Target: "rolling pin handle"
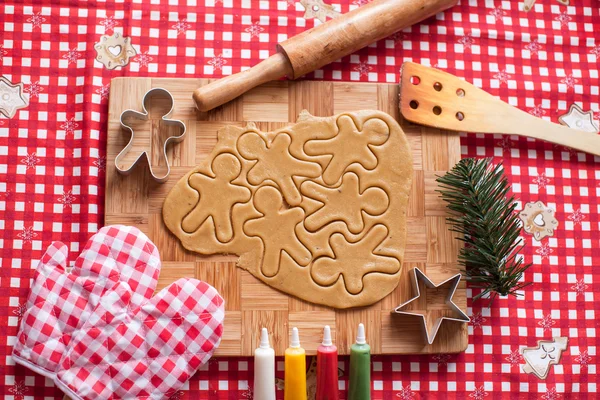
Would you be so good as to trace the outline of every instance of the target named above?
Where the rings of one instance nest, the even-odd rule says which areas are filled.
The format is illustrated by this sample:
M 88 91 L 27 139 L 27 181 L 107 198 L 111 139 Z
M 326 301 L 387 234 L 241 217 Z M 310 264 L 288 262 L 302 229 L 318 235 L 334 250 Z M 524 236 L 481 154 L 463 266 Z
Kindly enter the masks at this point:
M 193 98 L 197 108 L 201 111 L 208 111 L 228 102 L 240 96 L 249 90 L 260 85 L 280 78 L 284 76 L 292 76 L 293 72 L 289 61 L 285 55 L 281 53 L 276 53 L 250 69 L 231 75 L 198 88 L 193 92 Z

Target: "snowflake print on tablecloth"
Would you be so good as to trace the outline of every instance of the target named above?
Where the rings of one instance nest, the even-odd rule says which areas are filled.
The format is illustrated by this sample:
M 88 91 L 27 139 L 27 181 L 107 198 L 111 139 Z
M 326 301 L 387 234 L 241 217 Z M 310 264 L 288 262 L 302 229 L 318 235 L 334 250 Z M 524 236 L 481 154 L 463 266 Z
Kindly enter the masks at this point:
M 550 388 L 552 389 L 547 389 L 546 393 L 541 396 L 541 399 L 546 400 L 556 400 L 560 398 L 562 396 L 558 393 L 557 393 L 555 388 Z
M 181 400 L 183 396 L 183 392 L 181 391 L 177 391 L 168 399 L 171 400 Z
M 581 222 L 585 219 L 585 215 L 582 213 L 580 209 L 576 209 L 573 213 L 568 216 L 568 219 L 572 221 L 573 221 L 574 224 L 581 224 Z
M 8 54 L 8 51 L 4 49 L 3 45 L 0 44 L 0 63 L 4 62 L 3 61 L 3 57 Z
M 360 61 L 359 64 L 354 67 L 353 70 L 359 73 L 360 77 L 367 76 L 370 71 L 371 71 L 372 67 L 365 61 Z
M 107 33 L 115 28 L 119 24 L 117 20 L 113 16 L 109 16 L 104 19 L 105 20 L 100 21 L 100 25 L 104 26 L 105 30 L 105 33 Z
M 28 387 L 26 387 L 24 381 L 20 381 L 22 382 L 18 382 L 13 386 L 8 389 L 8 391 L 14 395 L 15 400 L 18 400 L 23 399 L 28 390 Z
M 214 66 L 212 67 L 216 70 L 222 70 L 222 68 L 226 63 L 227 65 L 227 60 L 221 55 L 223 54 L 219 54 L 208 61 L 208 64 Z
M 21 163 L 26 165 L 26 170 L 33 169 L 40 161 L 39 157 L 37 156 L 35 152 L 25 156 L 24 158 L 20 160 Z
M 530 114 L 540 118 L 546 114 L 546 112 L 542 107 L 542 105 L 536 105 L 536 106 L 528 111 Z
M 68 60 L 68 64 L 75 63 L 77 63 L 77 59 L 81 58 L 81 55 L 77 48 L 74 48 L 70 50 L 65 54 L 61 57 Z
M 497 7 L 495 8 L 489 12 L 489 16 L 490 15 L 494 17 L 496 22 L 503 20 L 503 18 L 506 14 L 506 13 L 501 7 Z
M 581 279 L 576 281 L 576 283 L 570 288 L 573 289 L 577 293 L 576 296 L 577 297 L 580 295 L 584 294 L 585 291 L 588 287 L 588 285 L 586 285 L 583 278 Z
M 73 203 L 76 199 L 77 198 L 73 195 L 71 190 L 64 192 L 60 197 L 59 195 L 58 202 L 62 204 L 63 204 L 63 208 L 71 208 Z
M 79 124 L 76 122 L 74 116 L 66 121 L 62 124 L 61 124 L 60 128 L 65 131 L 66 134 L 73 134 L 75 130 L 75 129 L 79 127 Z
M 17 237 L 21 239 L 24 243 L 31 243 L 33 239 L 33 238 L 37 237 L 37 233 L 33 231 L 33 227 L 25 227 L 22 231 L 17 234 Z
M 110 91 L 110 84 L 106 84 L 108 85 L 103 85 L 95 91 L 95 92 L 101 96 L 101 99 L 108 99 Z
M 100 156 L 95 160 L 93 161 L 93 165 L 94 165 L 99 169 L 97 170 L 104 171 L 106 168 L 106 157 L 104 156 Z
M 538 190 L 546 188 L 547 184 L 550 183 L 550 178 L 547 177 L 545 173 L 540 173 L 537 177 L 533 178 L 532 182 L 538 186 Z
M 452 357 L 448 354 L 436 354 L 431 358 L 438 363 L 438 366 L 447 365 L 448 362 L 451 358 Z
M 253 393 L 251 389 L 250 388 L 248 389 L 242 393 L 242 398 L 246 400 L 253 400 Z
M 542 259 L 548 258 L 551 253 L 553 253 L 553 251 L 551 247 L 550 247 L 548 243 L 543 243 L 537 250 L 536 248 L 536 253 L 540 255 Z
M 148 65 L 153 59 L 148 53 L 148 51 L 144 52 L 142 52 L 137 55 L 133 60 L 139 63 L 141 67 L 147 67 Z
M 483 317 L 481 313 L 476 313 L 478 314 L 474 314 L 471 318 L 471 325 L 475 328 L 480 328 L 487 319 Z
M 498 143 L 496 144 L 502 148 L 504 152 L 510 152 L 514 145 L 514 143 L 510 138 L 510 136 L 506 135 L 504 135 L 501 140 L 497 142 Z
M 295 8 L 296 0 L 286 0 L 286 6 L 289 10 L 290 7 Z
M 13 314 L 15 314 L 19 320 L 21 319 L 27 309 L 27 307 L 26 303 L 22 303 L 24 304 L 20 304 L 13 310 Z
M 544 333 L 547 330 L 551 329 L 554 324 L 555 326 L 555 321 L 552 319 L 550 314 L 549 314 L 544 317 L 543 317 L 541 321 L 538 322 L 538 326 L 539 324 L 543 329 Z
M 465 35 L 459 38 L 457 42 L 460 44 L 462 44 L 465 50 L 467 49 L 471 49 L 472 46 L 475 42 L 474 38 L 472 37 L 470 33 L 466 33 Z
M 566 11 L 565 11 L 563 12 L 554 18 L 554 20 L 558 21 L 560 23 L 561 27 L 562 28 L 567 27 L 572 18 L 568 15 Z
M 46 19 L 40 15 L 42 14 L 38 12 L 39 13 L 34 13 L 32 16 L 27 19 L 27 23 L 28 22 L 32 24 L 32 29 L 39 28 L 41 27 L 42 23 L 46 21 Z
M 478 388 L 473 392 L 469 394 L 469 398 L 470 397 L 476 400 L 481 400 L 485 397 L 489 395 L 488 394 L 484 389 L 484 386 L 481 386 Z
M 501 70 L 493 75 L 494 78 L 499 80 L 502 84 L 507 84 L 508 80 L 512 77 L 505 71 L 507 70 Z
M 371 0 L 355 0 L 351 3 L 358 6 L 360 7 L 371 2 Z
M 591 48 L 589 52 L 595 56 L 597 58 L 595 59 L 600 59 L 600 44 L 598 44 Z
M 396 397 L 403 400 L 409 400 L 414 398 L 415 394 L 412 390 L 409 384 L 405 387 L 402 387 L 402 388 L 399 393 L 396 394 Z
M 30 98 L 39 97 L 39 94 L 43 91 L 43 87 L 41 86 L 39 81 L 37 81 L 32 83 L 25 86 L 24 91 L 30 95 Z
M 388 37 L 387 40 L 391 40 L 396 44 L 403 41 L 407 37 L 406 34 L 400 31 L 398 32 L 397 32 Z
M 568 147 L 555 144 L 552 146 L 556 149 L 559 149 L 560 151 L 568 153 L 568 157 L 570 158 L 574 156 L 577 152 L 573 149 L 569 147 Z
M 189 28 L 193 27 L 188 23 L 186 19 L 181 19 L 183 20 L 179 20 L 171 27 L 177 31 L 177 36 L 181 35 L 186 33 Z
M 511 367 L 512 369 L 512 367 L 520 365 L 523 361 L 523 357 L 519 350 L 520 349 L 518 349 L 511 351 L 511 352 L 505 359 L 510 363 Z
M 570 75 L 565 76 L 560 82 L 564 84 L 569 88 L 573 88 L 578 81 L 572 74 L 568 74 Z
M 264 31 L 263 27 L 259 25 L 259 21 L 252 23 L 250 26 L 245 29 L 245 32 L 249 33 L 251 37 L 252 38 L 257 37 L 261 34 L 260 33 Z
M 543 45 L 539 43 L 537 39 L 529 43 L 524 46 L 525 49 L 530 51 L 531 55 L 535 55 L 537 56 L 539 52 L 543 49 Z
M 591 356 L 589 356 L 588 351 L 589 350 L 584 350 L 586 351 L 581 352 L 574 360 L 582 366 L 582 367 L 587 368 L 591 360 Z

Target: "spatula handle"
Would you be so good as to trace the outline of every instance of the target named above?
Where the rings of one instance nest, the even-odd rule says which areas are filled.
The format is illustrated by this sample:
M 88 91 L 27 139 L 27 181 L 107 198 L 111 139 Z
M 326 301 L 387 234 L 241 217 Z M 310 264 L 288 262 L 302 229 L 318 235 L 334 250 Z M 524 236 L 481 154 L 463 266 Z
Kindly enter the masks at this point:
M 600 157 L 600 135 L 596 133 L 581 131 L 547 121 L 529 114 L 520 110 L 518 110 L 522 115 L 522 123 L 514 126 L 512 130 L 504 133 L 536 138 L 575 149 L 576 150 L 595 155 Z

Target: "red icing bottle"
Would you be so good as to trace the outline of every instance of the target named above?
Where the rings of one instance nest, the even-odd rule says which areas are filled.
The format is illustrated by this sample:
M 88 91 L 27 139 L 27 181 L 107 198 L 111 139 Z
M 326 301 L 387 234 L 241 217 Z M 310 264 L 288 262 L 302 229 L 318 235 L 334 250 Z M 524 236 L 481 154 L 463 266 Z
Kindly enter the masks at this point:
M 329 326 L 325 326 L 324 331 L 324 336 L 322 344 L 317 348 L 317 383 L 316 400 L 339 400 L 338 377 L 338 358 L 337 347 L 332 342 L 330 328 Z

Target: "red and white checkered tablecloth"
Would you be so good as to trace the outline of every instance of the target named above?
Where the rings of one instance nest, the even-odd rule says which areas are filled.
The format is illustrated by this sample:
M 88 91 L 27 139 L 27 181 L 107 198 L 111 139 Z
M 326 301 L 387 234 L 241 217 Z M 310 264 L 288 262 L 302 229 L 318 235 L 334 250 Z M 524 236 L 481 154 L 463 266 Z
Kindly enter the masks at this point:
M 249 67 L 273 53 L 276 43 L 315 25 L 315 19 L 305 19 L 303 5 L 293 0 L 112 0 L 90 2 L 81 0 L 5 0 L 0 6 L 0 74 L 13 83 L 23 82 L 30 103 L 10 119 L 0 117 L 0 367 L 0 393 L 7 399 L 45 399 L 62 397 L 49 381 L 15 364 L 10 356 L 35 267 L 45 248 L 55 239 L 69 244 L 73 260 L 86 240 L 103 225 L 103 209 L 107 107 L 111 78 L 119 76 L 220 77 Z M 490 309 L 469 299 L 469 346 L 465 354 L 422 356 L 373 356 L 373 399 L 453 398 L 596 399 L 600 306 L 600 158 L 543 143 L 515 137 L 466 135 L 462 138 L 463 156 L 492 156 L 503 162 L 521 205 L 540 200 L 555 211 L 559 226 L 553 237 L 537 241 L 525 234 L 524 260 L 535 263 L 524 276 L 534 283 L 523 291 L 524 297 L 498 299 Z M 401 63 L 408 60 L 438 67 L 468 80 L 504 100 L 535 115 L 555 122 L 574 102 L 599 119 L 600 3 L 596 0 L 574 0 L 570 7 L 553 0 L 539 0 L 528 13 L 519 1 L 464 0 L 458 6 L 314 73 L 308 79 L 385 82 L 398 82 Z M 175 398 L 199 399 L 252 399 L 252 360 L 248 358 L 212 359 Z M 545 381 L 522 371 L 521 349 L 556 336 L 568 337 L 568 347 Z M 110 71 L 95 59 L 94 45 L 104 33 L 120 32 L 130 37 L 138 54 L 128 66 Z M 334 7 L 344 13 L 369 0 L 333 0 Z M 344 397 L 347 384 L 346 374 L 340 383 Z M 341 358 L 341 369 L 347 370 L 348 358 Z

